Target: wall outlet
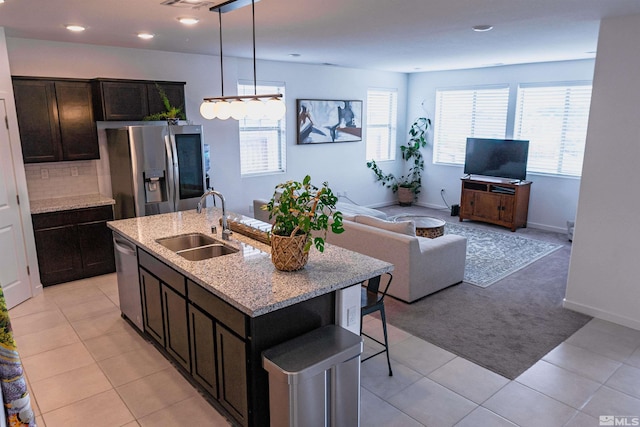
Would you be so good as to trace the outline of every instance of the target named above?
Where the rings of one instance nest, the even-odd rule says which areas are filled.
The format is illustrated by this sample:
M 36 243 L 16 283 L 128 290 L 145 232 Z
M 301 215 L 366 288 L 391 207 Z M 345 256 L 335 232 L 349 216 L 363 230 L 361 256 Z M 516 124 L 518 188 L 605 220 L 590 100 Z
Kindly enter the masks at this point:
M 78 167 L 74 167 L 76 166 L 70 168 L 72 178 L 73 177 L 77 177 L 78 175 Z
M 41 179 L 49 179 L 49 173 L 48 169 L 43 169 L 45 168 L 41 169 Z

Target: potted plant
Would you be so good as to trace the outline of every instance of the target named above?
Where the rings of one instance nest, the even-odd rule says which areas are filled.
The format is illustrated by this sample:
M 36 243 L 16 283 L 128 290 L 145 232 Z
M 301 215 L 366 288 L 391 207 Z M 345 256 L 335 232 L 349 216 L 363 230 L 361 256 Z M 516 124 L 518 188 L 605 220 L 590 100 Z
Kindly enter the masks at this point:
M 307 261 L 312 244 L 318 251 L 323 252 L 327 233 L 330 226 L 332 232 L 339 234 L 343 232 L 342 221 L 342 213 L 335 210 L 338 199 L 325 181 L 320 188 L 312 184 L 308 174 L 302 181 L 289 181 L 276 185 L 273 197 L 261 208 L 269 212 L 269 219 L 274 221 L 270 235 L 272 250 L 272 261 L 277 269 L 285 271 L 294 271 L 303 268 Z
M 421 176 L 424 169 L 424 161 L 421 149 L 425 147 L 427 143 L 426 136 L 427 131 L 431 124 L 431 120 L 424 117 L 419 117 L 411 126 L 409 133 L 410 137 L 406 145 L 400 146 L 403 160 L 409 162 L 412 160 L 407 174 L 397 177 L 391 173 L 385 174 L 379 167 L 374 160 L 367 162 L 367 167 L 371 169 L 375 173 L 376 181 L 380 181 L 383 186 L 391 188 L 393 193 L 398 192 L 399 203 L 403 206 L 412 204 L 421 190 Z
M 186 120 L 186 117 L 181 107 L 172 106 L 165 91 L 156 83 L 156 87 L 158 91 L 158 93 L 165 108 L 164 112 L 155 113 L 147 116 L 142 120 L 149 121 L 153 121 L 166 120 L 170 124 L 177 124 L 178 120 Z

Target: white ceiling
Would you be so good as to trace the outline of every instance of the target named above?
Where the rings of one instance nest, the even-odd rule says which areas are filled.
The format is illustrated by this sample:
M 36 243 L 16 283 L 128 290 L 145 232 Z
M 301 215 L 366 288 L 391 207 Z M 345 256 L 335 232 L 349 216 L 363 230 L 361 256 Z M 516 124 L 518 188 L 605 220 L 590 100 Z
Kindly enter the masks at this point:
M 640 14 L 640 0 L 273 0 L 262 0 L 254 4 L 257 36 L 256 55 L 258 59 L 322 64 L 402 72 L 410 72 L 482 67 L 495 65 L 591 58 L 595 55 L 600 20 L 605 17 Z M 0 22 L 7 36 L 190 53 L 219 54 L 218 14 L 207 9 L 221 0 L 182 0 L 181 7 L 161 5 L 162 0 L 6 0 L 0 7 Z M 251 58 L 251 6 L 222 14 L 224 55 Z M 192 16 L 201 19 L 197 26 L 187 27 L 177 22 L 178 16 Z M 88 27 L 83 33 L 70 33 L 63 26 L 72 23 Z M 470 27 L 480 24 L 494 25 L 492 32 L 474 33 Z M 135 37 L 141 30 L 155 33 L 155 39 L 145 41 Z

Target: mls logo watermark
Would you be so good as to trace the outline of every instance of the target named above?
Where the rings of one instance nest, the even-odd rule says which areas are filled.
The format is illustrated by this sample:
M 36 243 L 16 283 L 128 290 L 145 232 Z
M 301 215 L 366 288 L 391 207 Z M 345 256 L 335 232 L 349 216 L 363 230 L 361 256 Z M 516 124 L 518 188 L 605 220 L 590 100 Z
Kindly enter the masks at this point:
M 640 417 L 636 416 L 621 416 L 605 415 L 599 417 L 599 426 L 640 426 Z

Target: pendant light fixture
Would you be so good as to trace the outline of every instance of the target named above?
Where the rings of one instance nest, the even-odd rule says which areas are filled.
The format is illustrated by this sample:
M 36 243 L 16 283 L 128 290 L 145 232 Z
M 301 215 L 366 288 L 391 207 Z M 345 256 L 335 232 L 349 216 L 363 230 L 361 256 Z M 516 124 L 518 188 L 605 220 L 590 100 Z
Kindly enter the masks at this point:
M 286 112 L 286 108 L 282 98 L 282 94 L 257 95 L 256 62 L 255 12 L 255 0 L 231 0 L 209 8 L 211 12 L 218 12 L 219 22 L 221 92 L 221 97 L 205 97 L 200 107 L 200 113 L 206 119 L 211 120 L 216 118 L 225 120 L 231 117 L 237 121 L 245 118 L 254 119 L 260 119 L 265 118 L 275 120 L 280 120 Z M 222 14 L 248 5 L 251 4 L 252 10 L 253 74 L 254 94 L 245 96 L 224 96 L 224 88 L 223 52 L 222 31 Z

